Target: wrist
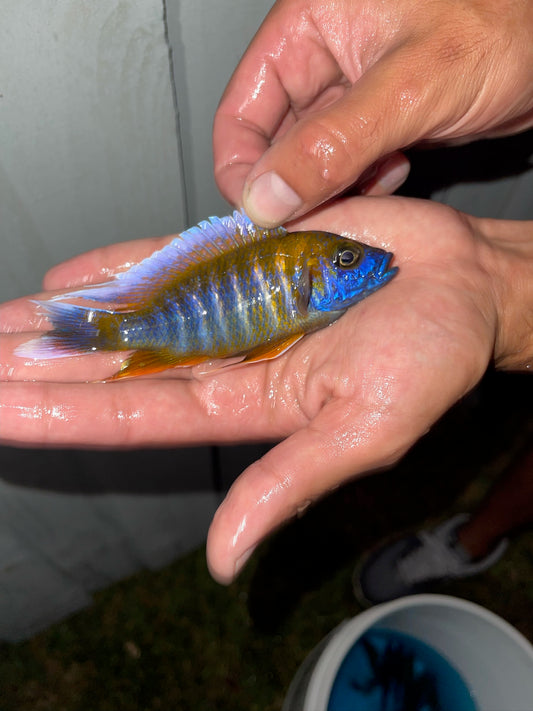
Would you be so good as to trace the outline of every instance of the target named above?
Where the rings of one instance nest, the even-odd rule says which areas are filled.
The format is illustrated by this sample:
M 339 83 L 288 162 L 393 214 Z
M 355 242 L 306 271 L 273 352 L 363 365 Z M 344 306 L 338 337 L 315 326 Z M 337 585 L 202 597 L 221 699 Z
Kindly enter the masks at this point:
M 526 370 L 533 369 L 533 221 L 489 220 L 476 220 L 484 246 L 481 257 L 483 265 L 490 281 L 497 317 L 497 324 L 494 347 L 494 360 L 497 367 L 506 370 Z

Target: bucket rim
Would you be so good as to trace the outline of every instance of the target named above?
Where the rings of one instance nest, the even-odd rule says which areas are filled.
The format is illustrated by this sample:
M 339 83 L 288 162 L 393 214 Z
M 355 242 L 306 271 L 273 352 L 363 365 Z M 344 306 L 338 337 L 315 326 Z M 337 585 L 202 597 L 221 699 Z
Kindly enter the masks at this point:
M 478 604 L 462 598 L 441 594 L 423 593 L 403 597 L 388 602 L 382 603 L 340 623 L 329 635 L 330 639 L 317 661 L 307 688 L 303 705 L 303 711 L 316 711 L 318 702 L 320 709 L 326 709 L 333 684 L 343 660 L 355 641 L 353 631 L 357 629 L 357 637 L 361 636 L 378 621 L 383 621 L 386 625 L 386 618 L 395 613 L 415 607 L 445 607 L 469 613 L 495 627 L 505 635 L 527 655 L 533 664 L 533 645 L 512 625 L 497 614 Z

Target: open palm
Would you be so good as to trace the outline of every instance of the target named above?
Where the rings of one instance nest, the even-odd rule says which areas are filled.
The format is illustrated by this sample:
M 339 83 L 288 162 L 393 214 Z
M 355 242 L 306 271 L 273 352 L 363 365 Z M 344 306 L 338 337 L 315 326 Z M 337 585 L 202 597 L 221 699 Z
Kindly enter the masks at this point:
M 483 265 L 491 248 L 476 232 L 474 220 L 438 204 L 400 198 L 354 198 L 327 207 L 297 225 L 338 232 L 393 251 L 400 272 L 390 284 L 350 310 L 333 325 L 307 337 L 278 359 L 219 372 L 197 379 L 172 371 L 163 378 L 134 379 L 108 383 L 96 382 L 115 371 L 124 354 L 97 354 L 37 363 L 15 356 L 13 350 L 46 326 L 30 299 L 19 299 L 1 306 L 0 394 L 1 440 L 8 444 L 125 447 L 273 441 L 280 442 L 237 479 L 213 520 L 208 541 L 208 560 L 214 577 L 229 582 L 258 542 L 276 526 L 328 490 L 359 473 L 385 466 L 397 460 L 445 411 L 479 381 L 493 355 L 498 325 L 491 283 Z M 128 262 L 140 260 L 162 245 L 160 239 L 117 245 L 83 255 L 55 268 L 46 276 L 45 287 L 51 291 L 105 278 Z

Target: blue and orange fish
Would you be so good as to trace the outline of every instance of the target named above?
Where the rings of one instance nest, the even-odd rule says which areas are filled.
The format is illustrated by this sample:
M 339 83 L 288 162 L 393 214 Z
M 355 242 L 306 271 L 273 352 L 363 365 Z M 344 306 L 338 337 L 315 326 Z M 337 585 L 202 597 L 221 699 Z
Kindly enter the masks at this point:
M 282 228 L 267 230 L 255 226 L 244 213 L 235 211 L 232 216 L 213 217 L 184 232 L 161 250 L 106 283 L 87 286 L 38 303 L 54 328 L 40 337 L 20 346 L 16 354 L 36 359 L 55 358 L 97 351 L 133 351 L 112 379 L 148 374 L 179 366 L 191 366 L 214 360 L 221 366 L 239 361 L 248 363 L 273 358 L 284 352 L 306 334 L 333 323 L 351 306 L 389 282 L 398 270 L 389 266 L 392 254 L 328 232 L 310 231 L 289 232 Z

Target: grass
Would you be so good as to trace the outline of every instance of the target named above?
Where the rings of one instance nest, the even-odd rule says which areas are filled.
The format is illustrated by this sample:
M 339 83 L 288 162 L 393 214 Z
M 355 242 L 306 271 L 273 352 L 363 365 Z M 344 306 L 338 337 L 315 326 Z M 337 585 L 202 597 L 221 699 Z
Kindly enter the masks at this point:
M 26 642 L 13 645 L 0 645 L 0 711 L 155 711 L 161 709 L 205 711 L 279 711 L 291 679 L 307 654 L 337 623 L 362 611 L 352 595 L 350 578 L 354 564 L 383 537 L 439 519 L 458 510 L 470 510 L 531 437 L 533 429 L 529 410 L 531 383 L 518 376 L 492 378 L 473 399 L 450 414 L 395 469 L 355 481 L 318 504 L 302 518 L 286 526 L 262 546 L 238 581 L 228 588 L 219 587 L 207 574 L 203 549 L 195 551 L 159 572 L 142 572 L 95 595 L 93 606 Z M 506 556 L 486 574 L 434 590 L 472 600 L 503 616 L 533 642 L 533 532 L 525 532 L 515 539 Z

